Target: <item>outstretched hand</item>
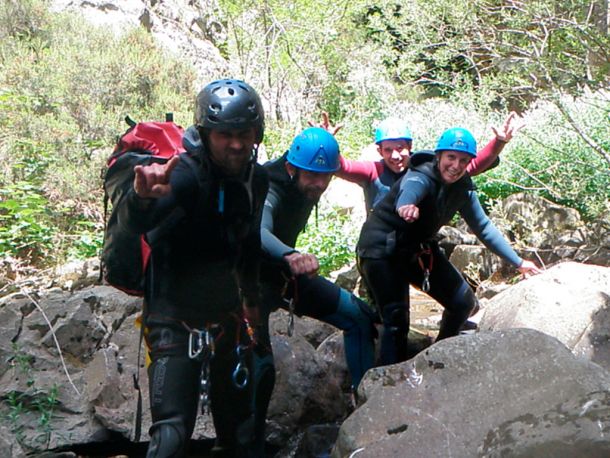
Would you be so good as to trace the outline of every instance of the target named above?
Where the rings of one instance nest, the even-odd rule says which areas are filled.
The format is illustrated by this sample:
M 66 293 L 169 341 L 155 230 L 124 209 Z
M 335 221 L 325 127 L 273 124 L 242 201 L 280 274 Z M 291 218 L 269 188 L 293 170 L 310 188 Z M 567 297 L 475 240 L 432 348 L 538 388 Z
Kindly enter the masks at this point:
M 415 221 L 419 218 L 419 209 L 416 205 L 412 204 L 407 204 L 409 205 L 404 205 L 398 208 L 397 212 L 400 217 L 409 223 Z
M 134 167 L 135 176 L 134 181 L 134 189 L 137 195 L 142 198 L 159 198 L 167 195 L 171 193 L 170 175 L 180 161 L 179 156 L 173 156 L 169 161 L 163 164 L 155 163 L 145 166 L 139 165 Z
M 329 116 L 327 112 L 322 112 L 322 121 L 317 124 L 312 121 L 308 121 L 308 125 L 311 127 L 319 127 L 324 129 L 332 135 L 336 135 L 341 129 L 345 125 L 341 124 L 332 125 L 330 121 Z
M 521 117 L 514 112 L 510 112 L 507 118 L 504 123 L 500 128 L 492 127 L 492 130 L 497 140 L 507 143 L 512 139 L 515 134 L 525 126 L 525 122 L 522 117 Z
M 317 258 L 313 255 L 305 253 L 294 252 L 283 257 L 288 264 L 288 265 L 293 276 L 306 275 L 312 277 L 316 275 L 319 269 L 319 264 Z
M 532 276 L 533 275 L 539 274 L 542 272 L 533 262 L 526 260 L 524 260 L 521 265 L 516 269 L 522 274 L 522 278 L 526 279 Z

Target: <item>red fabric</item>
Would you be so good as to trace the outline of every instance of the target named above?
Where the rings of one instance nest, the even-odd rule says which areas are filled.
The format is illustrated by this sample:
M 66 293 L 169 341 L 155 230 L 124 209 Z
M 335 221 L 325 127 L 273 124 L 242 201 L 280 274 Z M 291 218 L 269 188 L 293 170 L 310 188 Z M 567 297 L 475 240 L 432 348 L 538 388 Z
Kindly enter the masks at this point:
M 380 176 L 383 171 L 383 161 L 362 161 L 350 160 L 340 156 L 340 170 L 335 174 L 339 177 L 355 183 L 368 183 L 372 182 Z
M 173 122 L 144 122 L 138 124 L 132 129 L 127 132 L 119 141 L 114 153 L 110 159 L 108 164 L 110 167 L 123 152 L 132 151 L 147 151 L 153 155 L 168 158 L 176 154 L 186 152 L 182 144 L 182 140 L 184 133 L 184 129 Z
M 482 149 L 477 152 L 477 156 L 468 164 L 466 171 L 471 176 L 477 175 L 487 170 L 494 162 L 500 153 L 505 143 L 501 142 L 494 138 Z
M 142 265 L 142 272 L 144 273 L 146 270 L 147 265 L 152 251 L 150 246 L 146 241 L 144 236 L 141 236 L 141 243 Z

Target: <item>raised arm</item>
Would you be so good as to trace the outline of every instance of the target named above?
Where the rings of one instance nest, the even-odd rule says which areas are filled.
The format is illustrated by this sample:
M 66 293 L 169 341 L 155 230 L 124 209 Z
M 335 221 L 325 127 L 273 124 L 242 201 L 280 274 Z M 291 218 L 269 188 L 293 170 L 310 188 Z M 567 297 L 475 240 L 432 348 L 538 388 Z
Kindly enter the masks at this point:
M 340 169 L 336 172 L 336 176 L 351 182 L 359 184 L 370 183 L 379 177 L 383 168 L 382 162 L 366 161 L 362 161 L 350 160 L 340 156 Z
M 477 157 L 473 159 L 467 168 L 467 172 L 472 176 L 482 173 L 493 167 L 504 147 L 520 129 L 524 127 L 524 123 L 523 118 L 519 117 L 515 112 L 511 112 L 506 119 L 500 128 L 492 127 L 495 137 L 481 150 L 477 153 Z

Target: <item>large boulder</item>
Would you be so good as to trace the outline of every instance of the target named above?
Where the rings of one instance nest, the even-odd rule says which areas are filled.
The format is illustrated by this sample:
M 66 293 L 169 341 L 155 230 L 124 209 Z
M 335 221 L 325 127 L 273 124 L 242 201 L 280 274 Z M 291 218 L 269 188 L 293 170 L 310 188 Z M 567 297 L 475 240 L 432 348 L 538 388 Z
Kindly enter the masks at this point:
M 332 456 L 336 458 L 356 455 L 360 458 L 377 457 L 444 457 L 501 456 L 498 450 L 505 450 L 509 441 L 502 441 L 501 434 L 505 429 L 515 436 L 526 435 L 533 438 L 530 442 L 543 451 L 561 442 L 577 443 L 596 454 L 586 456 L 607 456 L 610 407 L 606 401 L 610 384 L 610 374 L 598 365 L 576 357 L 557 339 L 534 330 L 515 329 L 456 337 L 440 341 L 407 362 L 369 371 L 360 386 L 360 397 L 365 402 L 342 424 Z M 549 418 L 549 414 L 563 411 L 568 412 L 568 418 L 581 418 L 579 422 L 566 423 Z M 546 454 L 515 455 L 509 452 L 509 456 L 558 456 Z M 527 422 L 525 433 L 514 426 Z M 575 457 L 579 454 L 561 455 Z M 487 455 L 479 455 L 485 449 Z M 584 406 L 578 403 L 587 400 Z
M 610 268 L 571 262 L 565 262 L 557 265 L 542 273 L 518 284 L 492 298 L 485 306 L 485 312 L 479 324 L 480 330 L 495 330 L 522 327 L 535 329 L 555 337 L 577 355 L 591 360 L 610 370 Z
M 71 292 L 77 279 L 89 277 L 79 274 L 70 278 L 59 277 L 49 283 L 63 286 L 37 292 L 10 294 L 0 299 L 0 418 L 9 418 L 9 443 L 18 443 L 29 451 L 58 450 L 93 442 L 101 442 L 120 437 L 128 441 L 134 437 L 137 393 L 133 388 L 133 375 L 139 374 L 143 400 L 141 440 L 148 440 L 147 431 L 151 424 L 148 402 L 148 384 L 143 355 L 138 353 L 140 331 L 136 324 L 142 301 L 107 286 L 94 286 Z M 344 361 L 341 334 L 334 328 L 307 318 L 296 318 L 293 337 L 287 336 L 288 313 L 279 310 L 271 316 L 272 337 L 276 366 L 276 384 L 269 412 L 269 439 L 276 447 L 284 447 L 291 437 L 311 425 L 341 421 L 349 412 L 349 378 Z M 212 439 L 215 435 L 211 415 L 199 415 L 193 439 Z M 19 453 L 19 447 L 15 446 L 10 451 L 16 457 Z M 48 418 L 48 422 L 41 426 L 41 418 Z

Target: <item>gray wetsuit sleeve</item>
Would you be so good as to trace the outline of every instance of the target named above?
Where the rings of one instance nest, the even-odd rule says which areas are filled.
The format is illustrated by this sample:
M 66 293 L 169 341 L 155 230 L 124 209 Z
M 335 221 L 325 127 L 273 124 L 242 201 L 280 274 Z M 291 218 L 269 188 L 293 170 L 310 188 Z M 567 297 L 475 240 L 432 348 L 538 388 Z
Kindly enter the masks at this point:
M 283 243 L 274 233 L 274 220 L 279 203 L 280 197 L 275 190 L 270 189 L 267 195 L 263 210 L 261 225 L 261 239 L 262 251 L 275 260 L 282 260 L 285 255 L 295 252 L 297 251 L 293 248 Z
M 497 228 L 485 213 L 474 191 L 469 191 L 469 199 L 460 210 L 460 213 L 470 228 L 484 245 L 494 253 L 517 267 L 521 265 L 523 261 L 510 245 Z

